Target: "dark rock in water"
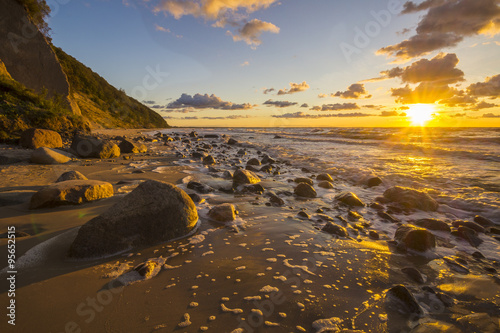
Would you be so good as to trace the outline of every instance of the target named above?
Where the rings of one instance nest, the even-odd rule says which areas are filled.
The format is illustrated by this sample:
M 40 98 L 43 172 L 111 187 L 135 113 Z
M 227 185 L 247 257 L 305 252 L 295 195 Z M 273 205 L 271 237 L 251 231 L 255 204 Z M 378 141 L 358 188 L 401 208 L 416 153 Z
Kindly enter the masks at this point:
M 330 174 L 324 173 L 323 174 L 319 174 L 316 178 L 316 180 L 321 181 L 327 181 L 333 183 L 333 179 Z
M 234 204 L 225 203 L 212 207 L 209 212 L 208 215 L 211 219 L 216 221 L 219 222 L 230 222 L 235 220 L 236 216 L 237 213 Z
M 420 271 L 415 268 L 411 267 L 406 267 L 401 269 L 401 271 L 404 273 L 414 281 L 418 283 L 425 283 L 425 280 L 423 275 L 422 275 Z
M 198 135 L 196 131 L 193 131 L 189 133 L 189 135 L 191 138 L 195 138 L 199 136 Z
M 80 204 L 106 198 L 113 196 L 113 187 L 110 183 L 93 180 L 68 180 L 48 186 L 40 190 L 33 195 L 30 202 L 30 209 L 34 209 L 48 207 L 52 207 L 70 204 Z
M 369 178 L 364 180 L 364 184 L 369 187 L 374 187 L 379 185 L 382 184 L 382 180 L 378 177 L 371 177 Z
M 245 169 L 253 172 L 258 172 L 261 170 L 251 165 L 246 165 Z
M 265 190 L 262 185 L 258 184 L 252 184 L 250 185 L 245 185 L 243 188 L 242 192 L 249 193 L 262 194 Z
M 262 164 L 272 164 L 276 163 L 276 160 L 275 160 L 268 155 L 264 155 L 261 161 Z
M 62 139 L 60 135 L 56 132 L 51 130 L 30 128 L 32 129 L 25 130 L 21 133 L 20 144 L 23 148 L 36 149 L 41 147 L 54 148 L 62 148 Z
M 327 189 L 333 189 L 334 187 L 334 186 L 331 182 L 327 181 L 322 181 L 318 183 L 318 187 L 324 188 Z
M 481 252 L 477 251 L 476 251 L 472 253 L 472 256 L 477 259 L 485 259 L 485 257 Z
M 313 180 L 309 178 L 303 177 L 297 177 L 299 178 L 295 178 L 294 181 L 296 183 L 304 183 L 308 184 L 312 186 L 313 184 Z
M 385 220 L 387 220 L 393 223 L 395 223 L 399 222 L 399 220 L 391 215 L 385 212 L 381 211 L 377 211 L 377 215 Z
M 198 213 L 195 205 L 189 196 L 175 185 L 158 181 L 149 180 L 144 182 L 105 212 L 89 221 L 80 228 L 77 236 L 70 248 L 69 256 L 79 258 L 89 258 L 110 255 L 141 246 L 149 246 L 187 235 L 196 226 L 198 219 Z
M 318 214 L 314 216 L 319 219 L 318 220 L 322 221 L 333 222 L 334 220 L 333 218 L 325 214 L 319 213 Z
M 374 230 L 370 230 L 369 233 L 369 237 L 375 240 L 377 240 L 381 237 L 380 236 L 378 232 Z
M 447 307 L 451 307 L 455 302 L 453 298 L 441 292 L 439 292 L 435 294 L 441 302 Z
M 217 134 L 208 134 L 204 135 L 204 138 L 211 138 L 215 139 L 219 138 L 219 135 Z
M 87 178 L 81 173 L 77 171 L 70 171 L 63 173 L 56 181 L 56 183 L 69 180 L 87 180 Z
M 247 170 L 237 169 L 234 173 L 233 177 L 233 181 L 236 185 L 241 184 L 255 184 L 259 182 L 260 182 L 260 178 L 252 172 Z
M 461 226 L 467 227 L 479 233 L 483 233 L 485 232 L 485 228 L 478 224 L 474 222 L 462 221 L 454 221 L 452 224 L 453 227 L 457 228 Z
M 33 151 L 30 158 L 30 162 L 36 164 L 44 164 L 48 165 L 55 164 L 63 164 L 68 162 L 72 159 L 64 152 L 56 149 L 41 147 Z
M 362 207 L 366 205 L 353 193 L 351 192 L 343 192 L 335 197 L 335 199 L 349 206 L 360 206 Z
M 492 221 L 486 218 L 479 215 L 476 215 L 474 218 L 474 222 L 475 222 L 484 227 L 493 226 L 495 225 Z
M 354 211 L 349 210 L 348 213 L 348 219 L 352 221 L 356 221 L 361 219 L 362 218 L 364 217 L 360 214 Z
M 121 153 L 127 154 L 130 153 L 136 154 L 137 153 L 143 153 L 147 152 L 147 147 L 143 144 L 138 145 L 131 141 L 126 139 L 123 139 L 118 146 L 120 149 Z
M 322 231 L 324 231 L 330 234 L 333 234 L 342 237 L 348 237 L 347 229 L 344 227 L 330 222 L 326 222 L 328 223 L 322 228 Z
M 196 193 L 192 193 L 188 196 L 192 199 L 195 204 L 199 204 L 204 202 L 206 200 L 200 196 L 200 195 Z
M 204 158 L 208 155 L 204 152 L 195 151 L 190 155 L 194 158 L 200 159 L 203 158 Z
M 199 193 L 205 194 L 213 192 L 214 190 L 213 188 L 207 185 L 194 181 L 190 181 L 187 185 L 187 188 L 190 189 L 197 191 Z
M 231 137 L 228 141 L 229 146 L 230 145 L 234 145 L 238 143 L 238 141 L 232 138 Z
M 273 169 L 274 168 L 270 165 L 266 165 L 262 167 L 262 169 L 261 167 L 259 171 L 262 172 L 268 173 L 272 173 Z
M 456 229 L 457 230 L 452 230 L 451 234 L 455 236 L 463 239 L 467 241 L 471 246 L 476 247 L 480 245 L 483 241 L 477 236 L 477 232 L 474 230 L 467 227 L 461 226 Z
M 284 206 L 285 204 L 284 200 L 276 195 L 277 194 L 271 193 L 269 196 L 269 202 L 270 202 L 272 206 Z
M 240 149 L 237 153 L 237 155 L 243 156 L 247 154 L 246 150 L 244 149 Z
M 261 164 L 261 163 L 257 158 L 254 158 L 250 159 L 247 163 L 247 165 L 260 166 Z
M 449 257 L 444 257 L 443 259 L 448 266 L 455 271 L 461 274 L 468 274 L 470 273 L 469 269 L 462 264 L 458 262 L 455 258 Z
M 206 165 L 212 165 L 216 164 L 216 161 L 214 157 L 210 155 L 209 155 L 203 158 L 203 164 Z
M 282 137 L 278 135 L 276 135 L 275 134 L 274 139 L 281 139 Z
M 399 203 L 405 207 L 411 209 L 416 208 L 425 211 L 436 211 L 439 205 L 429 194 L 412 189 L 396 186 L 388 189 L 384 192 L 384 197 L 390 201 Z
M 500 228 L 494 227 L 490 227 L 489 226 L 488 231 L 490 234 L 500 235 Z
M 385 304 L 388 309 L 395 312 L 406 315 L 415 314 L 420 316 L 423 312 L 415 298 L 409 290 L 405 286 L 401 285 L 396 285 L 387 291 L 385 297 Z
M 420 219 L 414 222 L 414 224 L 420 227 L 431 230 L 440 231 L 451 232 L 450 226 L 445 222 L 437 219 L 427 218 L 425 219 Z
M 408 249 L 415 250 L 415 251 L 424 252 L 435 247 L 436 245 L 435 239 L 434 235 L 427 230 L 428 229 L 420 228 L 408 224 L 404 224 L 397 229 L 394 237 L 396 241 L 403 245 Z
M 298 217 L 302 219 L 310 219 L 310 215 L 308 214 L 304 211 L 299 211 L 297 214 Z
M 370 204 L 369 203 L 369 207 L 374 209 L 377 210 L 384 210 L 384 206 L 383 206 L 377 202 L 374 202 Z
M 299 196 L 309 198 L 314 198 L 318 195 L 317 194 L 314 188 L 310 185 L 306 183 L 299 183 L 297 187 L 294 189 L 294 193 Z
M 136 266 L 134 269 L 136 271 L 142 276 L 146 278 L 149 278 L 157 267 L 160 265 L 157 261 L 153 260 L 149 260 Z

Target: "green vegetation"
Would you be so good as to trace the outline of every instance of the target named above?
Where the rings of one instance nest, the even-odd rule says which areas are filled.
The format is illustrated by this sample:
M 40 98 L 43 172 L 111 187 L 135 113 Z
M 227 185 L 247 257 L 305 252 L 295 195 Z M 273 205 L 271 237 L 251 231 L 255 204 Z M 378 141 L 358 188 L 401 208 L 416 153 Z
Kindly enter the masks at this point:
M 49 32 L 50 34 L 50 29 L 47 23 L 46 24 L 46 19 L 49 15 L 51 11 L 50 7 L 48 6 L 45 0 L 17 0 L 20 4 L 24 6 L 33 22 L 38 28 L 46 37 L 50 39 Z
M 165 120 L 157 113 L 153 111 L 136 100 L 126 95 L 124 91 L 115 88 L 109 84 L 106 80 L 71 56 L 67 54 L 59 48 L 53 47 L 54 50 L 69 81 L 71 89 L 71 93 L 76 100 L 84 116 L 97 125 L 105 127 L 146 128 L 164 128 L 169 126 Z
M 66 102 L 62 96 L 56 96 L 49 99 L 46 92 L 38 94 L 16 81 L 4 75 L 0 75 L 0 141 L 18 138 L 22 131 L 31 127 L 50 129 L 55 130 L 61 133 L 69 133 L 76 129 L 89 129 L 82 117 L 73 115 L 68 108 Z

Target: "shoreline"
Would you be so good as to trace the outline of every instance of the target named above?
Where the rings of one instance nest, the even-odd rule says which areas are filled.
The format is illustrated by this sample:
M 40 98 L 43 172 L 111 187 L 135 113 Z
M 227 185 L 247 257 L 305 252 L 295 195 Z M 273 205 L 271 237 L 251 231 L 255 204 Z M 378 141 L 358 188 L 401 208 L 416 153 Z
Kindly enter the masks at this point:
M 134 186 L 133 181 L 144 179 L 168 180 L 189 193 L 187 182 L 194 180 L 214 188 L 229 189 L 232 181 L 222 178 L 222 171 L 231 165 L 244 165 L 251 157 L 258 156 L 256 149 L 243 143 L 226 147 L 220 138 L 192 140 L 190 148 L 176 140 L 165 146 L 162 142 L 147 143 L 151 155 L 134 155 L 134 160 L 99 161 L 95 160 L 75 162 L 53 168 L 23 164 L 24 171 L 14 177 L 15 169 L 10 166 L 1 170 L 5 176 L 1 188 L 19 187 L 24 181 L 26 190 L 35 190 L 58 179 L 56 174 L 69 170 L 78 170 L 91 179 L 110 181 L 116 194 L 111 198 L 81 205 L 28 211 L 27 203 L 0 208 L 0 232 L 4 232 L 7 225 L 20 224 L 32 233 L 36 225 L 39 233 L 18 242 L 19 257 L 31 248 L 65 232 L 69 233 L 65 240 L 56 239 L 38 259 L 20 270 L 18 277 L 18 323 L 27 331 L 42 327 L 48 331 L 64 331 L 66 323 L 74 323 L 85 332 L 98 331 L 104 327 L 114 330 L 130 329 L 139 332 L 169 332 L 181 329 L 185 312 L 189 314 L 191 324 L 184 331 L 230 332 L 239 327 L 256 331 L 279 330 L 316 332 L 313 325 L 320 319 L 339 318 L 339 327 L 352 329 L 395 332 L 404 325 L 415 326 L 419 322 L 443 320 L 450 325 L 462 325 L 452 317 L 458 312 L 462 317 L 488 308 L 493 324 L 500 315 L 492 306 L 500 304 L 500 286 L 484 269 L 486 262 L 474 262 L 466 252 L 460 255 L 468 264 L 469 275 L 456 272 L 443 258 L 455 252 L 443 247 L 448 236 L 437 233 L 439 250 L 423 256 L 412 252 L 401 252 L 394 246 L 392 233 L 398 224 L 373 223 L 378 212 L 369 207 L 354 208 L 336 204 L 334 198 L 339 191 L 318 188 L 318 199 L 304 199 L 288 194 L 297 185 L 286 179 L 303 171 L 276 159 L 281 172 L 277 177 L 261 173 L 264 195 L 253 193 L 227 194 L 220 190 L 201 196 L 207 200 L 197 205 L 201 223 L 195 234 L 202 240 L 198 242 L 191 237 L 130 251 L 127 256 L 121 255 L 89 261 L 68 261 L 64 254 L 77 227 L 103 212 Z M 387 310 L 384 296 L 390 288 L 403 283 L 417 299 L 425 314 L 422 320 L 412 320 Z M 151 258 L 166 258 L 166 266 L 154 277 L 125 286 L 106 289 L 108 285 L 137 265 Z M 242 224 L 228 226 L 210 221 L 207 217 L 209 209 L 220 202 L 236 204 Z M 211 170 L 189 155 L 198 146 L 206 143 L 214 146 L 210 151 L 219 162 Z M 341 222 L 336 216 L 345 216 L 350 237 L 337 237 L 320 230 L 330 221 Z M 453 305 L 443 306 L 438 313 L 430 307 L 437 302 L 424 286 L 454 299 Z M 417 267 L 428 280 L 424 283 L 416 283 L 400 270 L 407 266 Z M 98 130 L 98 134 L 114 136 L 152 133 L 156 130 Z M 270 190 L 287 202 L 278 208 L 268 204 Z M 482 291 L 481 300 L 477 305 L 467 304 L 479 287 Z M 6 253 L 6 239 L 0 239 L 0 253 Z M 93 307 L 86 302 L 89 298 L 98 300 L 98 307 Z M 378 231 L 379 239 L 370 238 L 368 230 Z M 454 289 L 465 282 L 469 286 L 458 293 Z M 363 216 L 354 221 L 347 219 L 355 212 Z M 297 217 L 299 211 L 307 212 L 308 218 Z M 275 293 L 262 291 L 267 286 L 274 288 Z M 371 221 L 370 227 L 354 226 Z M 181 130 L 174 128 L 161 131 L 170 133 Z M 7 297 L 3 286 L 0 299 Z M 244 156 L 236 153 L 243 149 L 247 152 Z M 265 305 L 272 305 L 273 311 L 267 311 Z M 137 161 L 138 169 L 129 165 Z M 131 173 L 140 168 L 144 173 Z M 26 216 L 30 216 L 30 223 L 25 223 Z

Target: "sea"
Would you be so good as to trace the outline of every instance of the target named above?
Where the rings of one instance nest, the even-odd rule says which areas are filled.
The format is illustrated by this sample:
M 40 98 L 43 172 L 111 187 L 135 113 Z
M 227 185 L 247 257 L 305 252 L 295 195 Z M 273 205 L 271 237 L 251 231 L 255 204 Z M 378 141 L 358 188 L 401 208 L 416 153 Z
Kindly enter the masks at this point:
M 384 189 L 393 186 L 403 186 L 425 191 L 438 200 L 444 210 L 448 210 L 456 218 L 470 219 L 473 215 L 482 215 L 500 224 L 500 128 L 441 128 L 419 127 L 393 128 L 311 128 L 211 128 L 195 129 L 199 135 L 210 134 L 226 135 L 235 139 L 247 146 L 254 147 L 272 156 L 287 160 L 299 167 L 332 174 L 347 187 L 358 184 L 368 177 L 377 176 L 383 180 L 383 186 L 364 190 L 365 195 L 372 199 Z M 165 130 L 166 133 L 176 132 L 186 133 L 194 129 Z

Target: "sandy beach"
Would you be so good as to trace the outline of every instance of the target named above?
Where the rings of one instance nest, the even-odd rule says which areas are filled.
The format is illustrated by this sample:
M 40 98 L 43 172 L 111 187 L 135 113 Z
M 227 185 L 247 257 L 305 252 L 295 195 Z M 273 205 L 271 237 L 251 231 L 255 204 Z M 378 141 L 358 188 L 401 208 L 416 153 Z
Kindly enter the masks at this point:
M 499 332 L 500 283 L 496 274 L 499 262 L 456 249 L 448 233 L 433 231 L 437 246 L 423 254 L 404 249 L 394 241 L 394 232 L 403 222 L 382 222 L 374 205 L 356 207 L 343 204 L 335 199 L 340 188 L 318 188 L 317 172 L 301 170 L 277 156 L 272 156 L 275 173 L 255 171 L 265 192 L 238 189 L 231 191 L 232 181 L 222 174 L 246 165 L 251 158 L 266 155 L 245 143 L 228 144 L 228 138 L 218 137 L 189 136 L 189 130 L 163 130 L 171 137 L 178 135 L 182 140 L 168 140 L 154 135 L 156 130 L 104 130 L 93 133 L 105 137 L 143 137 L 149 152 L 123 155 L 113 159 L 74 159 L 66 164 L 40 165 L 27 163 L 28 150 L 7 146 L 0 147 L 2 154 L 23 159 L 18 163 L 1 166 L 0 198 L 20 201 L 0 206 L 0 233 L 6 233 L 11 225 L 28 236 L 16 237 L 15 312 L 15 328 L 2 319 L 0 326 L 2 332 L 333 332 Z M 100 259 L 76 259 L 68 257 L 68 251 L 81 226 L 110 208 L 146 179 L 172 183 L 188 193 L 196 193 L 187 185 L 194 180 L 214 190 L 200 195 L 204 200 L 196 204 L 199 216 L 198 226 L 193 234 L 178 240 L 142 247 Z M 52 183 L 63 173 L 70 170 L 79 171 L 89 179 L 113 184 L 114 196 L 94 202 L 50 208 L 29 209 L 29 199 L 35 192 Z M 223 203 L 234 204 L 239 215 L 229 223 L 218 223 L 209 217 L 211 208 Z M 317 198 L 307 198 L 293 193 L 298 186 L 291 176 L 297 172 L 316 176 L 309 178 L 317 192 Z M 133 268 L 149 260 L 161 262 L 160 269 L 149 276 L 139 276 Z M 1 305 L 10 301 L 7 268 L 1 272 Z M 203 152 L 203 148 L 218 161 L 212 166 L 203 165 L 202 158 L 192 157 L 194 151 Z M 7 239 L 0 238 L 1 258 L 7 258 Z M 324 227 L 329 224 L 343 226 L 332 233 Z M 281 204 L 273 204 L 273 195 L 282 199 Z M 497 242 L 484 234 L 484 242 Z

